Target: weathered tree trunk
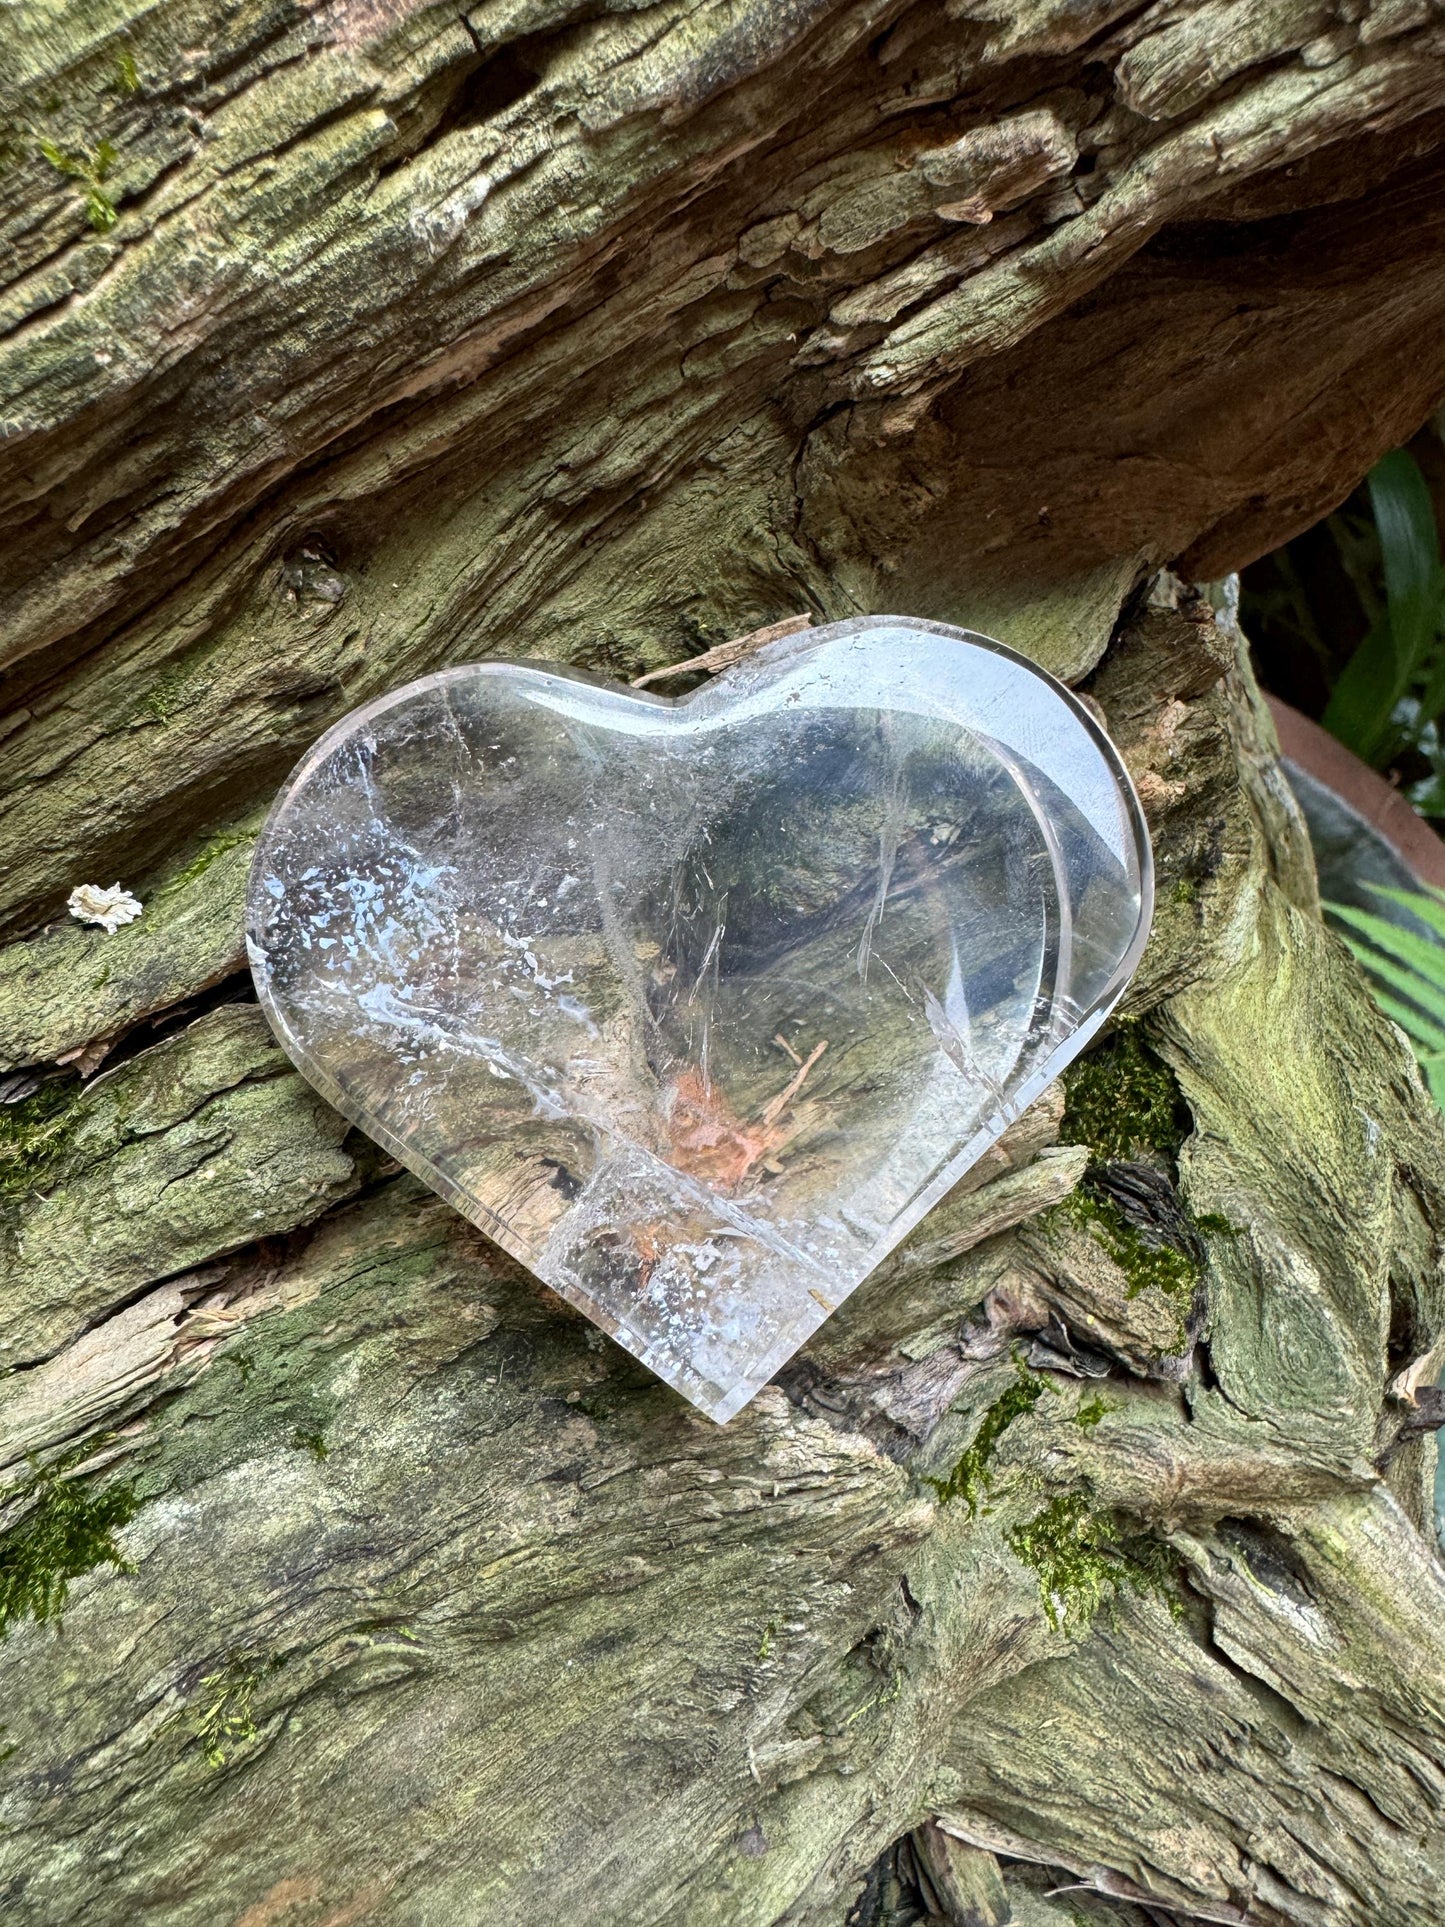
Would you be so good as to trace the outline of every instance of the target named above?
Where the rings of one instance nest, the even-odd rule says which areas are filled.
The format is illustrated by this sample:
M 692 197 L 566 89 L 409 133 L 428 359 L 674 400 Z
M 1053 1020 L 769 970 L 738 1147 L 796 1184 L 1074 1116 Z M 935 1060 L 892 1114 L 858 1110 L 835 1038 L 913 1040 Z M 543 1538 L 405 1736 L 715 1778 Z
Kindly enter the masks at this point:
M 12 6 L 4 244 L 0 971 L 3 1438 L 0 1909 L 7 1924 L 806 1923 L 947 1918 L 1038 1927 L 1178 1918 L 1287 1927 L 1389 1927 L 1438 1919 L 1445 1885 L 1445 1588 L 1428 1498 L 1444 1310 L 1445 1140 L 1405 1049 L 1320 921 L 1310 861 L 1231 620 L 1172 585 L 1222 576 L 1315 518 L 1445 395 L 1445 22 L 1426 0 L 496 0 L 467 12 L 403 0 L 176 0 L 166 7 Z M 723 1430 L 697 1416 L 346 1127 L 286 1066 L 252 1000 L 239 937 L 243 878 L 259 815 L 297 754 L 345 710 L 419 672 L 489 653 L 536 654 L 628 677 L 798 611 L 830 620 L 880 608 L 989 629 L 1087 690 L 1106 712 L 1150 811 L 1162 881 L 1156 930 L 1123 1033 L 1061 1107 L 1046 1105 L 754 1406 Z M 111 937 L 64 918 L 70 889 L 120 878 L 146 915 Z

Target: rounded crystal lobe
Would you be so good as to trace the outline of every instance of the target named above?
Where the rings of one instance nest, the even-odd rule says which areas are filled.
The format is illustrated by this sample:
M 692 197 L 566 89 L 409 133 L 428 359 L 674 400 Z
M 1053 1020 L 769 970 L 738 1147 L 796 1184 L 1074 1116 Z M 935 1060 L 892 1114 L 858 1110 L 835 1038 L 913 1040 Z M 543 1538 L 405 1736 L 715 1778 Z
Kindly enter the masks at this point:
M 348 716 L 303 758 L 272 810 L 252 869 L 247 940 L 262 1006 L 295 1064 L 332 1102 L 499 1243 L 717 1420 L 736 1413 L 1080 1050 L 1118 999 L 1142 952 L 1153 901 L 1150 851 L 1140 809 L 1118 754 L 1081 703 L 1027 661 L 981 636 L 912 619 L 876 616 L 784 638 L 677 702 L 530 663 L 492 661 L 430 675 Z

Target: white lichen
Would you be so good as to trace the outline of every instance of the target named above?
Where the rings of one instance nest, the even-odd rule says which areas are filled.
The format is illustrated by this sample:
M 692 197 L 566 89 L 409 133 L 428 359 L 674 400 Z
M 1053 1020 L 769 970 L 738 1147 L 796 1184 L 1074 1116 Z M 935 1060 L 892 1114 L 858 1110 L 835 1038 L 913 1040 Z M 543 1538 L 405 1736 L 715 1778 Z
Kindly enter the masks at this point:
M 70 914 L 79 921 L 99 926 L 112 935 L 120 926 L 132 922 L 142 914 L 143 906 L 137 898 L 116 882 L 108 888 L 91 884 L 78 885 L 70 894 L 67 905 Z

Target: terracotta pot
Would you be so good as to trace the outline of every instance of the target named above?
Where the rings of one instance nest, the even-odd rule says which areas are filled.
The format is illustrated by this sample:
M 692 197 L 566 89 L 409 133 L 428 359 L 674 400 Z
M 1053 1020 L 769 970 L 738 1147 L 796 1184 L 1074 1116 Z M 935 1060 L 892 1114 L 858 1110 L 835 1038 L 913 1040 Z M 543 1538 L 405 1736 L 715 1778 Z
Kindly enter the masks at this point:
M 1357 820 L 1363 832 L 1388 849 L 1416 884 L 1445 888 L 1445 843 L 1388 781 L 1364 763 L 1319 725 L 1272 695 L 1268 697 L 1288 775 L 1300 770 L 1307 779 L 1332 794 L 1342 811 Z M 1294 784 L 1311 827 L 1322 872 L 1321 880 L 1326 896 L 1331 893 L 1306 784 Z

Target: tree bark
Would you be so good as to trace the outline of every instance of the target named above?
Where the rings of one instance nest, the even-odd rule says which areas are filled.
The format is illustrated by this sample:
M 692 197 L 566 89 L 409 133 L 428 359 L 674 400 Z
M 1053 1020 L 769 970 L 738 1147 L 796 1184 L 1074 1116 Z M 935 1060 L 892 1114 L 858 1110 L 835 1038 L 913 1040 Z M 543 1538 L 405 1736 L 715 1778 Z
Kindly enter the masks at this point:
M 34 4 L 15 17 L 3 210 L 0 1097 L 3 1737 L 0 1872 L 6 1922 L 335 1927 L 348 1923 L 973 1923 L 1393 1927 L 1437 1917 L 1445 1875 L 1445 1578 L 1432 1527 L 1433 1384 L 1445 1359 L 1445 1138 L 1405 1047 L 1322 922 L 1309 854 L 1233 617 L 1181 583 L 1221 578 L 1318 517 L 1445 395 L 1445 20 L 1428 0 L 657 0 L 497 0 L 469 11 L 391 0 Z M 1128 1064 L 1177 1080 L 1183 1143 L 1110 1151 L 1046 1101 L 754 1404 L 724 1429 L 700 1418 L 346 1126 L 289 1069 L 250 995 L 239 922 L 249 848 L 278 781 L 323 728 L 374 694 L 448 662 L 522 654 L 631 678 L 796 613 L 826 621 L 881 608 L 984 628 L 1083 688 L 1108 717 L 1150 814 L 1161 880 L 1156 932 L 1093 1091 L 1128 1124 Z M 146 905 L 110 937 L 63 915 L 70 889 L 117 878 Z M 1139 1254 L 1176 1252 L 1172 1285 Z

